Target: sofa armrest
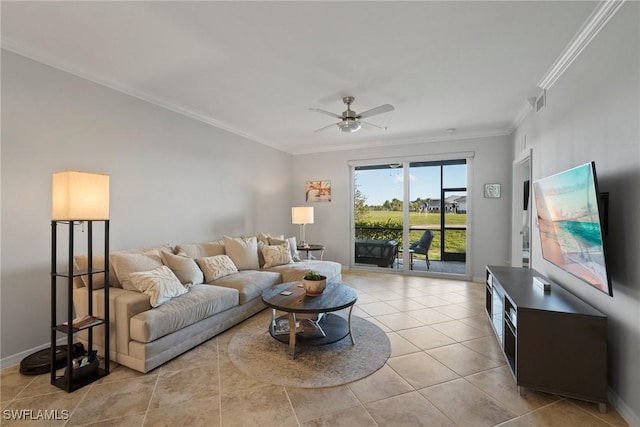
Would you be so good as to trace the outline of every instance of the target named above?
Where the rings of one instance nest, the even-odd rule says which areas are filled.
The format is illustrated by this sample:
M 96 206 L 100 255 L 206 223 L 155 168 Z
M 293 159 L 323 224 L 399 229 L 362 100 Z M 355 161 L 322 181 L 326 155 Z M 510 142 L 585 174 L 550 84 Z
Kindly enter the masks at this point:
M 110 318 L 109 322 L 110 332 L 110 351 L 113 353 L 129 354 L 130 328 L 129 326 L 131 317 L 143 312 L 151 309 L 150 301 L 150 297 L 144 294 L 119 288 L 113 288 L 109 287 L 109 304 Z M 87 314 L 88 300 L 88 289 L 85 287 L 74 289 L 74 306 L 76 318 Z M 104 317 L 103 307 L 104 295 L 104 289 L 93 290 L 93 301 L 94 315 Z M 94 328 L 94 340 L 102 345 L 103 339 L 102 328 Z

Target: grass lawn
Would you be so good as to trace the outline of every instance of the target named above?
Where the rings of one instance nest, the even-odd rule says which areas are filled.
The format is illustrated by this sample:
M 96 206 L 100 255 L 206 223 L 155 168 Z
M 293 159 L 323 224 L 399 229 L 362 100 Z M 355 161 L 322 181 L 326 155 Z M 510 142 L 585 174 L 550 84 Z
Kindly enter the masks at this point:
M 459 253 L 466 253 L 466 231 L 456 231 L 450 230 L 446 232 L 446 252 Z M 440 213 L 427 213 L 409 212 L 409 222 L 410 226 L 423 225 L 440 225 Z M 370 211 L 361 218 L 365 221 L 384 222 L 388 220 L 393 220 L 401 223 L 403 215 L 401 211 Z M 440 260 L 441 236 L 441 231 L 434 231 L 434 237 L 429 252 L 429 258 L 432 260 Z M 453 225 L 466 224 L 466 214 L 457 214 L 451 213 L 445 215 L 445 225 Z M 410 242 L 418 241 L 424 232 L 421 230 L 414 230 L 410 232 Z M 402 244 L 401 236 L 398 241 Z M 423 256 L 416 255 L 417 259 Z

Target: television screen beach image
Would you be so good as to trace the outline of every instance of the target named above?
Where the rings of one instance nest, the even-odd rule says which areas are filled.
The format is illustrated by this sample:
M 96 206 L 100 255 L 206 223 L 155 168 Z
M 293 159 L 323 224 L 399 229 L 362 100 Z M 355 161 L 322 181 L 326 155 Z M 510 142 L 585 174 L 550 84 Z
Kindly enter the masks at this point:
M 610 281 L 607 272 L 601 223 L 598 202 L 599 198 L 595 173 L 595 164 L 591 162 L 552 176 L 534 182 L 534 192 L 543 258 L 593 286 L 599 290 L 611 295 Z

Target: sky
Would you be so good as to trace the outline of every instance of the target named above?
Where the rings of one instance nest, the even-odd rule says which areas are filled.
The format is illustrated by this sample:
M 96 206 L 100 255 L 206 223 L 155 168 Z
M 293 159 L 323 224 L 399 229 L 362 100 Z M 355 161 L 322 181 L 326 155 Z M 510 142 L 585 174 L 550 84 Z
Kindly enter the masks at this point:
M 389 169 L 361 170 L 356 172 L 356 182 L 361 192 L 366 196 L 366 205 L 381 205 L 387 200 L 391 201 L 394 197 L 402 201 L 403 195 L 403 167 Z M 429 166 L 431 167 L 411 167 L 410 172 L 410 199 L 425 198 L 440 199 L 440 167 Z M 444 186 L 448 188 L 455 188 L 466 187 L 466 165 L 446 165 L 444 169 Z

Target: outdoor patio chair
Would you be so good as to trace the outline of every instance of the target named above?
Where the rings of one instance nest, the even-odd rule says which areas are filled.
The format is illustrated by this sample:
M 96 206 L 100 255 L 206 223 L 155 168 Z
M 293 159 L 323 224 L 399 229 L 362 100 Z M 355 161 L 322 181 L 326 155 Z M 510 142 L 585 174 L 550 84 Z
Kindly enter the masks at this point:
M 411 243 L 409 249 L 412 250 L 417 254 L 421 254 L 425 255 L 425 259 L 427 267 L 427 269 L 430 269 L 430 262 L 428 254 L 434 235 L 431 230 L 426 230 L 421 237 L 419 241 Z

